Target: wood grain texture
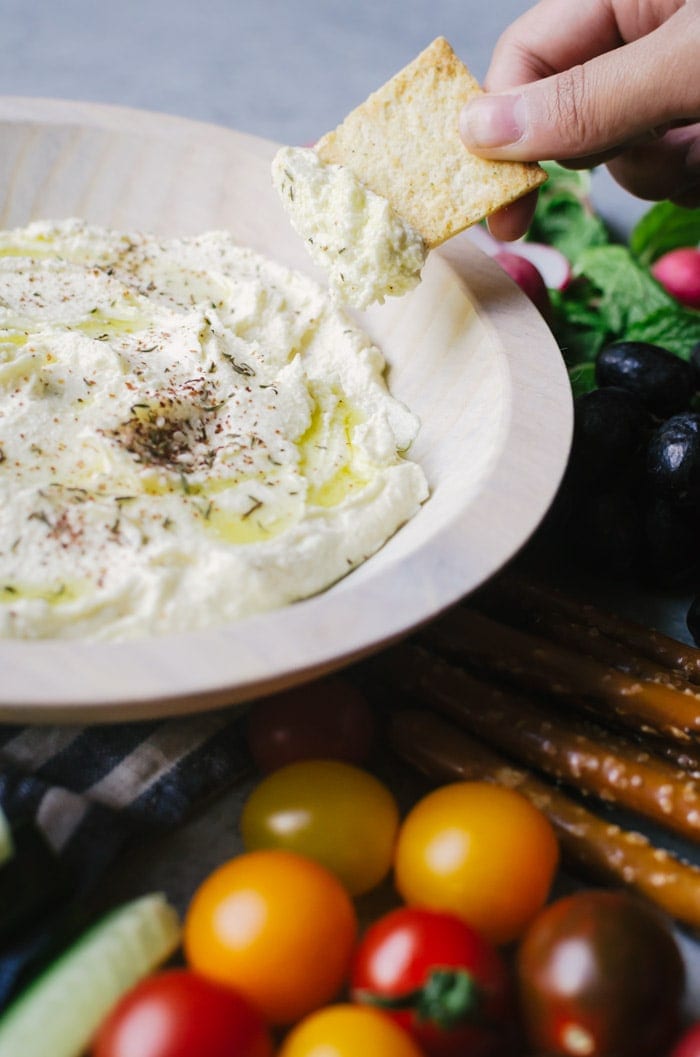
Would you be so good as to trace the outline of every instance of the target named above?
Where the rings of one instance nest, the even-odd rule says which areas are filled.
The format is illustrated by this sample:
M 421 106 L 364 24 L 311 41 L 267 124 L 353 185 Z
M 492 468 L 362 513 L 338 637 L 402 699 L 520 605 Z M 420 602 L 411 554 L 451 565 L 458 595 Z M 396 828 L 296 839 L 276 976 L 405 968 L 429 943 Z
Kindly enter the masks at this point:
M 194 711 L 240 701 L 325 673 L 401 637 L 480 585 L 522 545 L 542 518 L 563 472 L 571 436 L 570 388 L 556 344 L 537 312 L 497 266 L 474 248 L 463 234 L 430 255 L 421 285 L 408 296 L 356 315 L 388 357 L 391 390 L 419 414 L 423 426 L 411 454 L 425 467 L 432 494 L 418 515 L 365 564 L 325 593 L 276 611 L 205 632 L 118 643 L 0 640 L 0 720 L 68 722 L 101 721 Z M 276 144 L 214 126 L 161 115 L 82 103 L 0 97 L 0 226 L 17 226 L 36 218 L 80 216 L 94 223 L 175 235 L 225 227 L 242 243 L 318 277 L 284 215 L 270 182 L 269 167 Z

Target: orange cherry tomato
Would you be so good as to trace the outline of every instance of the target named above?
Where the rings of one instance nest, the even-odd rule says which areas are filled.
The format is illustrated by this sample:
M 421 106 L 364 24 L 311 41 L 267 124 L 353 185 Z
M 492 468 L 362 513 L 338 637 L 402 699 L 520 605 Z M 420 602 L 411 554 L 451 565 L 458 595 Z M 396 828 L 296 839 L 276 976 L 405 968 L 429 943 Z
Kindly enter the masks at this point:
M 405 819 L 398 836 L 395 863 L 396 886 L 406 902 L 457 914 L 496 944 L 508 943 L 520 936 L 547 898 L 558 862 L 558 845 L 552 826 L 546 817 L 519 792 L 493 784 L 475 781 L 454 783 L 437 789 L 418 802 Z
M 238 989 L 252 1001 L 270 1023 L 281 1025 L 292 1023 L 335 997 L 346 978 L 357 932 L 356 912 L 345 889 L 330 872 L 311 860 L 281 849 L 246 853 L 222 865 L 203 882 L 194 895 L 185 918 L 183 942 L 187 962 L 196 972 Z
M 321 1010 L 308 1017 L 295 1027 L 286 1038 L 277 1057 L 422 1057 L 422 1052 L 408 1034 L 383 1013 L 368 1007 L 348 1005 L 334 1005 Z
M 377 886 L 390 871 L 399 820 L 398 805 L 389 790 L 374 776 L 350 764 L 332 760 L 308 760 L 290 764 L 272 773 L 255 788 L 245 804 L 241 817 L 241 832 L 246 850 L 275 847 L 284 848 L 307 856 L 327 867 L 344 885 L 351 895 L 360 895 Z

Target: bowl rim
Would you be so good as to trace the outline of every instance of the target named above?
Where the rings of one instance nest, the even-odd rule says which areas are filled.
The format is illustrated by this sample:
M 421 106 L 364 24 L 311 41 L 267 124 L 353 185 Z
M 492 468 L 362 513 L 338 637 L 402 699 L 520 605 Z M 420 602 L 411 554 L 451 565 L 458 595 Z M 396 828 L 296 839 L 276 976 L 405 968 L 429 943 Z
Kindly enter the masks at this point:
M 505 353 L 509 388 L 506 436 L 478 498 L 480 517 L 455 517 L 411 553 L 411 575 L 398 584 L 392 565 L 353 585 L 350 575 L 337 595 L 326 593 L 230 625 L 199 631 L 126 641 L 0 639 L 0 664 L 10 680 L 0 692 L 0 720 L 16 722 L 99 722 L 189 713 L 237 703 L 326 674 L 392 643 L 433 618 L 482 584 L 519 551 L 542 519 L 554 497 L 566 467 L 573 429 L 573 405 L 567 371 L 554 337 L 537 310 L 497 264 L 475 247 L 465 232 L 433 252 L 451 272 L 489 334 Z M 189 146 L 222 138 L 248 152 L 270 154 L 270 141 L 222 126 L 145 110 L 74 101 L 0 96 L 0 123 L 78 125 L 140 136 L 185 137 Z M 166 668 L 171 657 L 178 656 L 177 678 L 162 684 L 153 681 L 153 666 Z M 283 628 L 285 650 L 273 660 L 262 645 L 273 640 Z M 499 534 L 479 539 L 476 522 L 499 522 Z M 245 643 L 245 670 L 237 670 L 232 648 L 238 639 Z M 97 666 L 107 674 L 98 691 L 86 674 Z M 363 619 L 346 621 L 338 609 L 354 612 L 359 605 Z M 502 293 L 495 315 L 488 306 L 495 289 Z M 182 656 L 197 659 L 190 681 Z M 435 561 L 435 547 L 450 558 L 442 563 Z M 385 606 L 375 604 L 382 599 L 392 599 L 390 619 Z M 479 570 L 474 567 L 472 552 L 478 546 Z M 208 678 L 202 678 L 202 657 L 209 666 Z

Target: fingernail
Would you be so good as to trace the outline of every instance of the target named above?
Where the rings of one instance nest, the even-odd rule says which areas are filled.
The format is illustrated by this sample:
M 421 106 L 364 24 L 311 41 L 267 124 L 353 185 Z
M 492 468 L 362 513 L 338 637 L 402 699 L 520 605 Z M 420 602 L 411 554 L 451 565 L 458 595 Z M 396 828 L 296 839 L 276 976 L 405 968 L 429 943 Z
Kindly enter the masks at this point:
M 460 115 L 460 135 L 466 146 L 480 148 L 500 147 L 515 143 L 522 138 L 525 131 L 525 104 L 522 96 L 513 94 L 484 95 L 468 103 L 463 109 Z

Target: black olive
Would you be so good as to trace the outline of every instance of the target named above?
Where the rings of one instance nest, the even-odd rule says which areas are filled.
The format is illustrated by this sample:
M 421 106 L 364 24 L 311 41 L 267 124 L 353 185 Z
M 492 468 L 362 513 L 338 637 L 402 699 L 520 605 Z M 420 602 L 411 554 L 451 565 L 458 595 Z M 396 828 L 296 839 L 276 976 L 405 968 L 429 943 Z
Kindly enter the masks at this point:
M 700 387 L 700 341 L 692 347 L 690 354 L 689 361 L 694 373 L 696 389 Z
M 696 387 L 694 371 L 690 364 L 664 348 L 645 342 L 621 341 L 606 346 L 599 352 L 596 362 L 596 381 L 599 386 L 620 386 L 637 394 L 649 410 L 658 417 L 664 418 L 688 408 Z
M 643 540 L 642 518 L 636 498 L 627 492 L 616 490 L 603 492 L 593 492 L 581 497 L 570 523 L 567 544 L 569 558 L 575 564 L 585 568 L 623 578 L 637 574 L 640 568 Z
M 644 552 L 643 563 L 645 577 L 658 587 L 689 589 L 696 586 L 700 587 L 700 549 L 698 542 L 700 535 L 700 519 L 692 508 L 680 507 L 661 497 L 651 497 L 644 512 Z
M 696 644 L 700 646 L 700 595 L 694 598 L 688 610 L 686 620 L 688 629 Z
M 568 474 L 578 486 L 603 485 L 636 476 L 643 466 L 643 453 L 652 422 L 638 395 L 618 387 L 593 390 L 576 398 L 574 413 L 574 433 Z
M 661 495 L 678 504 L 697 505 L 700 501 L 700 414 L 687 412 L 670 417 L 654 431 L 650 440 L 647 453 L 647 480 L 652 494 Z

